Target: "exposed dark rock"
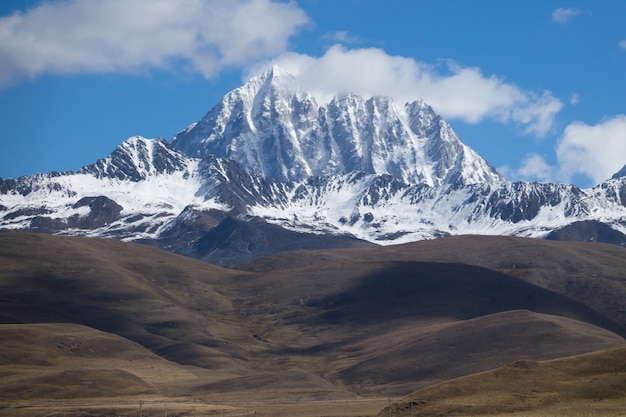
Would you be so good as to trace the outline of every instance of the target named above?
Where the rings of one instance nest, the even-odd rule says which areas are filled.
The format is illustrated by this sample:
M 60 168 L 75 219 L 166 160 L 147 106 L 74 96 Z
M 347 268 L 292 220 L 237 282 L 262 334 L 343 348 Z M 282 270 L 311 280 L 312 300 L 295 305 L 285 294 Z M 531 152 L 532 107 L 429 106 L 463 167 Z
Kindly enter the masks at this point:
M 593 220 L 581 221 L 575 222 L 550 232 L 546 239 L 551 240 L 561 240 L 574 241 L 595 242 L 608 243 L 626 246 L 626 235 L 612 228 L 608 224 Z
M 22 208 L 9 213 L 3 216 L 3 219 L 8 220 L 16 219 L 16 218 L 24 216 L 38 216 L 43 215 L 50 214 L 54 212 L 53 210 L 42 207 L 25 207 L 27 208 Z
M 86 206 L 90 207 L 90 212 L 85 216 L 72 216 L 68 221 L 68 227 L 76 227 L 84 229 L 91 229 L 101 227 L 120 219 L 120 213 L 123 208 L 114 201 L 104 196 L 99 196 L 97 197 L 85 197 L 81 199 L 73 205 L 73 208 L 78 208 Z
M 374 246 L 376 245 L 351 237 L 345 236 L 322 235 L 310 233 L 300 233 L 287 230 L 279 226 L 268 223 L 258 217 L 247 221 L 228 216 L 217 226 L 209 231 L 195 242 L 188 252 L 182 254 L 190 256 L 218 265 L 233 265 L 245 262 L 278 252 L 295 249 L 314 249 Z

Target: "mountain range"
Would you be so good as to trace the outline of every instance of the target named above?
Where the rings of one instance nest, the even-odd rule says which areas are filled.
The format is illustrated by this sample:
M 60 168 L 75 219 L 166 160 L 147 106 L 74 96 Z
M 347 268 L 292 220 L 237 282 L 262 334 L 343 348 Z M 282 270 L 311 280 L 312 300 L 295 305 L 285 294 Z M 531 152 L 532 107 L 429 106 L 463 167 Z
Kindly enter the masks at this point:
M 54 172 L 0 180 L 0 230 L 24 230 L 66 235 L 101 237 L 144 243 L 220 265 L 232 265 L 284 250 L 387 245 L 461 234 L 505 235 L 563 240 L 598 241 L 626 246 L 626 167 L 601 184 L 587 190 L 568 184 L 508 181 L 472 149 L 462 143 L 447 122 L 421 99 L 401 106 L 386 97 L 365 98 L 352 94 L 337 95 L 329 103 L 318 103 L 312 94 L 299 90 L 295 77 L 276 66 L 225 95 L 203 118 L 169 139 L 132 137 L 120 144 L 111 154 L 74 172 Z

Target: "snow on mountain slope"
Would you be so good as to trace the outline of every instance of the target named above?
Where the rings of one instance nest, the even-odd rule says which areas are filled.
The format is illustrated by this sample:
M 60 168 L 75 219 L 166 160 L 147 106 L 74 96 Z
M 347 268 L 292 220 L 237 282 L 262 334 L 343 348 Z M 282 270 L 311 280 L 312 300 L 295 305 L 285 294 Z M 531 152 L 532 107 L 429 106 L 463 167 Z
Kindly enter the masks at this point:
M 98 178 L 108 177 L 137 182 L 158 174 L 172 174 L 179 171 L 185 171 L 189 162 L 189 158 L 171 149 L 163 139 L 148 140 L 139 136 L 135 136 L 128 139 L 121 144 L 107 157 L 99 160 L 93 164 L 80 168 L 79 173 L 93 174 Z
M 351 94 L 334 97 L 328 104 L 318 104 L 312 95 L 298 90 L 295 78 L 278 67 L 274 67 L 260 76 L 253 78 L 243 86 L 230 92 L 197 123 L 176 135 L 172 141 L 172 146 L 188 155 L 201 158 L 210 155 L 236 160 L 247 170 L 270 178 L 299 181 L 311 176 L 339 175 L 355 171 L 381 175 L 388 174 L 410 184 L 426 184 L 432 186 L 446 184 L 496 183 L 504 180 L 487 162 L 460 141 L 448 124 L 420 99 L 403 107 L 398 106 L 388 97 L 374 97 L 367 99 Z
M 21 229 L 52 233 L 106 237 L 150 243 L 182 254 L 197 253 L 219 247 L 245 247 L 251 257 L 256 253 L 250 248 L 262 241 L 265 253 L 273 247 L 264 234 L 278 235 L 274 226 L 239 232 L 239 237 L 257 233 L 255 242 L 218 245 L 205 241 L 209 231 L 227 221 L 216 235 L 231 239 L 242 220 L 264 221 L 297 232 L 320 235 L 354 237 L 382 245 L 460 234 L 494 234 L 533 237 L 576 236 L 589 239 L 610 235 L 611 242 L 626 245 L 626 177 L 623 170 L 595 188 L 581 189 L 572 185 L 505 181 L 489 164 L 459 140 L 448 124 L 420 99 L 401 108 L 385 97 L 364 98 L 351 94 L 334 97 L 329 103 L 318 105 L 312 95 L 299 91 L 293 77 L 276 67 L 227 94 L 204 118 L 170 140 L 133 137 L 120 144 L 110 155 L 74 172 L 41 174 L 15 179 L 0 179 L 0 230 Z
M 178 215 L 187 205 L 195 205 L 207 208 L 229 209 L 225 205 L 204 197 L 196 192 L 203 186 L 202 180 L 197 174 L 199 160 L 190 158 L 169 149 L 163 140 L 132 137 L 117 147 L 109 157 L 102 159 L 75 172 L 41 174 L 2 181 L 0 188 L 0 198 L 5 209 L 0 226 L 5 229 L 30 229 L 82 235 L 109 236 L 134 240 L 158 234 L 158 227 Z M 122 207 L 110 221 L 92 223 L 84 227 L 75 227 L 93 211 L 93 205 L 79 203 L 99 196 L 105 196 L 108 201 L 102 203 Z M 101 205 L 97 209 L 101 211 L 106 208 Z
M 577 221 L 592 220 L 602 222 L 626 234 L 626 178 L 613 179 L 591 189 L 581 189 L 571 185 L 516 182 L 435 187 L 407 184 L 387 174 L 379 175 L 356 172 L 336 176 L 310 177 L 301 182 L 281 181 L 249 173 L 236 162 L 212 156 L 203 159 L 189 158 L 167 148 L 162 141 L 131 137 L 106 158 L 75 173 L 38 175 L 0 182 L 0 228 L 38 230 L 68 234 L 113 237 L 128 240 L 158 239 L 165 232 L 171 241 L 171 229 L 192 214 L 216 210 L 244 218 L 255 216 L 294 231 L 323 234 L 348 235 L 383 245 L 458 234 L 493 234 L 544 237 L 551 231 Z M 161 145 L 166 147 L 158 153 L 178 162 L 178 169 L 171 171 L 155 167 L 172 167 L 158 158 L 150 158 Z M 119 167 L 124 167 L 124 178 L 120 179 Z M 133 160 L 134 169 L 125 164 Z
M 618 188 L 626 197 L 626 180 L 620 184 L 608 182 L 592 189 L 583 190 L 573 185 L 543 183 L 507 182 L 494 185 L 486 184 L 475 184 L 463 187 L 431 187 L 403 183 L 391 177 L 362 174 L 347 175 L 306 181 L 294 190 L 287 207 L 255 206 L 250 208 L 250 213 L 294 230 L 309 230 L 313 224 L 316 229 L 334 233 L 344 233 L 381 244 L 391 244 L 458 234 L 480 234 L 513 235 L 528 237 L 543 237 L 551 231 L 577 220 L 596 220 L 609 224 L 618 231 L 626 232 L 626 204 L 615 196 Z

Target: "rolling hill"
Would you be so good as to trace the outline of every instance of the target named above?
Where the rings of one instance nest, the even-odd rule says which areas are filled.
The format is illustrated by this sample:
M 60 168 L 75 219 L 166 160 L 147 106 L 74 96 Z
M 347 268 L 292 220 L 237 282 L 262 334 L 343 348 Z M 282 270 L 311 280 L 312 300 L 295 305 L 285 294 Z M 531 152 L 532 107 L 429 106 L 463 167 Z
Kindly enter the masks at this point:
M 457 378 L 488 371 L 520 360 L 545 361 L 593 352 L 625 344 L 623 286 L 626 263 L 625 248 L 609 245 L 502 237 L 461 236 L 394 246 L 285 252 L 227 269 L 141 245 L 110 240 L 10 232 L 0 234 L 0 380 L 3 395 L 0 415 L 16 415 L 17 404 L 34 415 L 50 415 L 53 409 L 89 398 L 116 398 L 136 405 L 139 399 L 181 404 L 181 412 L 191 410 L 180 398 L 231 413 L 257 412 L 261 415 L 288 415 L 298 408 L 296 399 L 312 413 L 343 401 L 356 407 L 342 415 L 374 415 L 383 407 L 387 398 L 406 394 Z M 37 414 L 32 405 L 45 400 L 52 404 Z M 105 406 L 89 415 L 105 415 Z
M 500 368 L 468 376 L 432 386 L 415 392 L 380 412 L 380 417 L 392 414 L 396 416 L 439 416 L 443 415 L 490 416 L 516 415 L 527 416 L 615 416 L 623 414 L 626 401 L 623 394 L 626 387 L 626 350 L 623 346 L 577 356 L 547 361 L 520 360 Z

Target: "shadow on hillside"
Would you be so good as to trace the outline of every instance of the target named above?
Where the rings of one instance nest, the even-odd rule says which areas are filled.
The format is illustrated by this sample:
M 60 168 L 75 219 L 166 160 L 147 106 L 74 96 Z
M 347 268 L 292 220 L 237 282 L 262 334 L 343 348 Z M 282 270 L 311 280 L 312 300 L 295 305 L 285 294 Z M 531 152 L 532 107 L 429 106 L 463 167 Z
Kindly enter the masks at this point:
M 395 262 L 360 279 L 357 284 L 338 294 L 310 300 L 308 305 L 319 307 L 320 311 L 313 319 L 317 324 L 340 324 L 362 326 L 390 321 L 441 318 L 457 320 L 467 320 L 491 314 L 513 310 L 525 310 L 570 318 L 595 325 L 626 337 L 626 329 L 590 308 L 569 298 L 531 284 L 514 277 L 485 268 L 470 265 L 427 262 Z

